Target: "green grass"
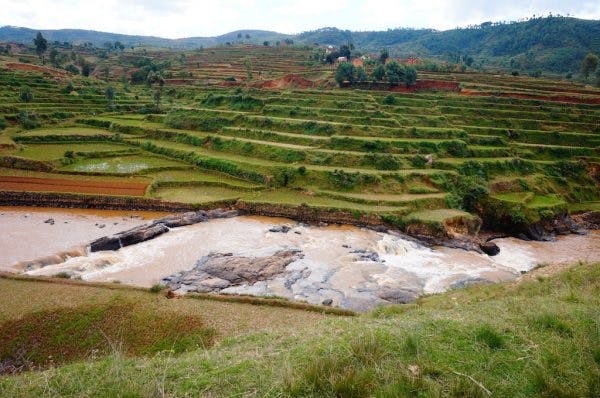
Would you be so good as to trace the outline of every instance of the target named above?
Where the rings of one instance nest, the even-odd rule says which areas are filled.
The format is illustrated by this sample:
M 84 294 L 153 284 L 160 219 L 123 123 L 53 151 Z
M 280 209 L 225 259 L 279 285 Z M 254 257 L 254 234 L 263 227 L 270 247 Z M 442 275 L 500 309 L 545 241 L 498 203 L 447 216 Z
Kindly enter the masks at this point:
M 221 200 L 228 200 L 237 199 L 246 194 L 246 192 L 225 187 L 207 186 L 186 186 L 184 187 L 176 187 L 158 188 L 154 190 L 153 195 L 158 198 L 169 201 L 188 203 L 200 203 L 213 202 Z
M 452 209 L 438 209 L 434 210 L 428 210 L 416 212 L 412 213 L 407 216 L 407 219 L 412 220 L 418 220 L 426 222 L 443 222 L 451 219 L 458 218 L 465 218 L 470 219 L 474 217 L 470 214 L 463 211 Z
M 109 131 L 101 129 L 86 127 L 56 127 L 54 128 L 45 128 L 32 130 L 23 132 L 18 135 L 21 136 L 44 136 L 48 135 L 63 136 L 94 136 L 101 135 L 110 136 L 114 134 Z
M 578 203 L 570 204 L 569 206 L 569 210 L 574 212 L 593 211 L 600 211 L 600 202 L 585 202 L 583 203 Z
M 91 143 L 89 144 L 31 144 L 23 145 L 21 148 L 13 150 L 0 150 L 0 155 L 7 155 L 16 156 L 39 161 L 52 161 L 61 159 L 66 151 L 81 152 L 104 152 L 121 151 L 129 148 L 123 145 L 99 143 Z
M 190 181 L 199 182 L 225 183 L 230 185 L 237 186 L 244 188 L 253 188 L 258 186 L 244 180 L 235 178 L 223 173 L 197 170 L 197 169 L 190 168 L 189 170 L 172 170 L 144 173 L 144 175 L 160 182 L 186 182 Z
M 216 346 L 196 349 L 184 344 L 184 352 L 147 356 L 116 349 L 108 355 L 86 356 L 70 364 L 57 364 L 49 369 L 0 378 L 0 391 L 7 396 L 150 396 L 157 395 L 250 396 L 429 397 L 450 396 L 483 397 L 489 396 L 592 397 L 600 393 L 600 341 L 598 331 L 600 315 L 600 263 L 578 265 L 547 278 L 528 278 L 518 283 L 478 286 L 422 298 L 413 304 L 382 307 L 356 318 L 329 318 L 298 311 L 293 324 L 283 328 L 255 329 L 245 326 L 243 332 L 219 338 L 217 327 Z M 252 323 L 258 320 L 248 317 L 247 305 L 184 299 L 168 301 L 152 293 L 119 290 L 107 292 L 101 288 L 65 287 L 50 288 L 39 282 L 0 281 L 4 292 L 16 298 L 34 292 L 33 300 L 19 301 L 17 310 L 5 302 L 0 313 L 7 319 L 39 319 L 39 306 L 49 306 L 34 299 L 42 293 L 51 301 L 66 300 L 75 293 L 76 303 L 62 303 L 78 310 L 90 302 L 106 301 L 108 296 L 119 294 L 134 295 L 143 313 L 152 313 L 155 307 L 176 306 L 175 314 L 186 313 L 188 305 L 201 306 L 208 304 L 228 309 L 221 314 L 214 309 L 202 312 L 203 327 L 210 327 L 218 319 L 241 327 L 240 316 Z M 84 311 L 77 322 L 57 323 L 61 328 L 86 325 L 96 316 Z M 54 346 L 72 344 L 66 336 Z M 35 294 L 34 286 L 41 286 L 43 291 Z M 265 308 L 274 312 L 291 310 Z M 569 299 L 575 290 L 577 300 Z

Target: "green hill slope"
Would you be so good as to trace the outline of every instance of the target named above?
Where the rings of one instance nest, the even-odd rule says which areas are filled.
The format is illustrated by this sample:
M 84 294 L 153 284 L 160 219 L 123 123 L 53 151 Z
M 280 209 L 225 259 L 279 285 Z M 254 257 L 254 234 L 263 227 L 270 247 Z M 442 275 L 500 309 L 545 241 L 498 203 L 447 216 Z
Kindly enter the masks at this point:
M 334 28 L 324 28 L 295 35 L 287 35 L 275 32 L 256 30 L 241 30 L 214 37 L 196 37 L 177 39 L 169 39 L 147 36 L 136 36 L 74 29 L 42 30 L 43 34 L 52 41 L 81 43 L 88 42 L 101 47 L 106 41 L 120 41 L 127 46 L 149 46 L 187 49 L 239 42 L 261 44 L 265 41 L 274 42 L 289 39 L 302 44 L 329 44 L 338 46 L 353 42 L 358 50 L 376 52 L 385 47 L 391 50 L 392 55 L 405 56 L 425 56 L 444 57 L 452 60 L 463 55 L 474 57 L 475 61 L 487 66 L 498 66 L 529 70 L 539 69 L 556 72 L 578 71 L 582 59 L 589 52 L 600 53 L 600 21 L 578 19 L 567 17 L 546 17 L 508 24 L 486 22 L 476 26 L 440 31 L 429 29 L 412 29 L 402 28 L 377 31 L 356 32 Z M 0 29 L 0 41 L 30 43 L 38 30 L 6 26 Z

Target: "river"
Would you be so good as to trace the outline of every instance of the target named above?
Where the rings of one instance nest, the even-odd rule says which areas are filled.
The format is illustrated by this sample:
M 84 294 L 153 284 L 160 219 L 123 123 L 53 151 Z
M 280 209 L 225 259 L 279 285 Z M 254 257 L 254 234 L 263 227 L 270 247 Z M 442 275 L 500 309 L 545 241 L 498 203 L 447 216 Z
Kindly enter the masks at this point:
M 149 287 L 157 283 L 164 277 L 193 268 L 198 260 L 212 253 L 230 253 L 234 256 L 265 257 L 282 250 L 298 250 L 303 256 L 286 266 L 284 274 L 250 284 L 242 283 L 222 289 L 219 293 L 266 295 L 274 295 L 317 304 L 327 301 L 337 306 L 358 310 L 366 310 L 387 302 L 409 301 L 422 294 L 435 293 L 475 283 L 490 283 L 511 280 L 539 264 L 550 263 L 574 263 L 578 261 L 600 261 L 600 234 L 596 231 L 584 236 L 574 235 L 560 237 L 554 242 L 527 242 L 512 238 L 498 239 L 494 241 L 501 249 L 500 254 L 494 257 L 467 251 L 442 247 L 430 249 L 398 235 L 349 226 L 309 226 L 286 219 L 248 216 L 212 220 L 202 223 L 174 229 L 154 239 L 115 251 L 87 253 L 86 246 L 93 239 L 143 224 L 147 219 L 158 217 L 161 213 L 0 208 L 0 227 L 2 234 L 0 245 L 0 270 L 48 276 L 64 273 L 90 281 L 116 281 L 126 284 Z M 48 256 L 54 264 L 28 270 L 28 261 Z M 286 233 L 269 231 L 273 226 L 288 225 L 291 229 Z

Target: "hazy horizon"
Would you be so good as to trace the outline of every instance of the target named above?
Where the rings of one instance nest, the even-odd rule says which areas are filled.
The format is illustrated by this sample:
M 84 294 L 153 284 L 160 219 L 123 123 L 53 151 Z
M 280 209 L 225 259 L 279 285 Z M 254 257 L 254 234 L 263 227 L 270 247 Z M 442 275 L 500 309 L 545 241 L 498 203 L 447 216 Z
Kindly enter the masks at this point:
M 453 1 L 431 0 L 422 1 L 410 0 L 399 1 L 381 0 L 377 8 L 372 7 L 372 3 L 356 0 L 304 1 L 300 4 L 286 0 L 274 5 L 270 1 L 253 0 L 204 3 L 198 4 L 190 0 L 176 0 L 168 2 L 153 0 L 105 1 L 103 6 L 90 13 L 90 4 L 68 0 L 26 0 L 19 2 L 0 0 L 0 26 L 11 25 L 43 30 L 48 29 L 82 29 L 133 35 L 156 36 L 166 38 L 207 37 L 216 36 L 238 30 L 264 30 L 293 34 L 329 26 L 356 31 L 378 31 L 397 28 L 428 28 L 444 30 L 490 21 L 496 22 L 520 20 L 533 16 L 553 14 L 588 19 L 600 19 L 600 2 L 584 0 L 568 2 L 534 0 L 525 5 L 518 1 L 507 1 L 500 4 L 493 4 L 480 0 L 457 0 Z

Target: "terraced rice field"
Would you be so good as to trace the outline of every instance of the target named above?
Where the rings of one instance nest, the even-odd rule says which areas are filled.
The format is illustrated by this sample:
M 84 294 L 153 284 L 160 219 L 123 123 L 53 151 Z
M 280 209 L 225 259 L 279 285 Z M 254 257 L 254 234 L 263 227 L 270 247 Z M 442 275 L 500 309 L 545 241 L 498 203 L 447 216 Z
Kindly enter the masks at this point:
M 439 214 L 455 217 L 456 213 L 430 212 L 450 208 L 478 213 L 477 203 L 487 200 L 520 206 L 535 218 L 543 211 L 558 211 L 567 207 L 579 210 L 596 207 L 600 197 L 597 172 L 600 162 L 600 90 L 575 84 L 541 79 L 477 73 L 421 73 L 419 79 L 460 82 L 462 92 L 427 91 L 406 93 L 333 88 L 331 67 L 309 62 L 310 50 L 300 48 L 223 47 L 192 52 L 148 51 L 147 56 L 157 60 L 173 59 L 163 93 L 162 114 L 140 114 L 135 112 L 151 101 L 152 89 L 141 85 L 117 89 L 114 111 L 108 113 L 103 93 L 107 83 L 99 80 L 12 69 L 0 69 L 0 112 L 10 123 L 2 137 L 1 164 L 28 169 L 40 161 L 62 176 L 118 175 L 145 178 L 152 183 L 144 195 L 172 201 L 202 204 L 225 199 L 333 208 L 362 214 L 373 213 L 404 220 L 418 216 L 425 220 L 439 221 Z M 16 114 L 26 108 L 41 119 L 40 127 L 26 131 L 18 125 Z M 26 84 L 33 88 L 34 100 L 28 104 L 18 103 L 18 88 Z M 118 62 L 130 62 L 140 54 L 125 52 Z M 74 81 L 75 93 L 63 91 L 68 78 Z

